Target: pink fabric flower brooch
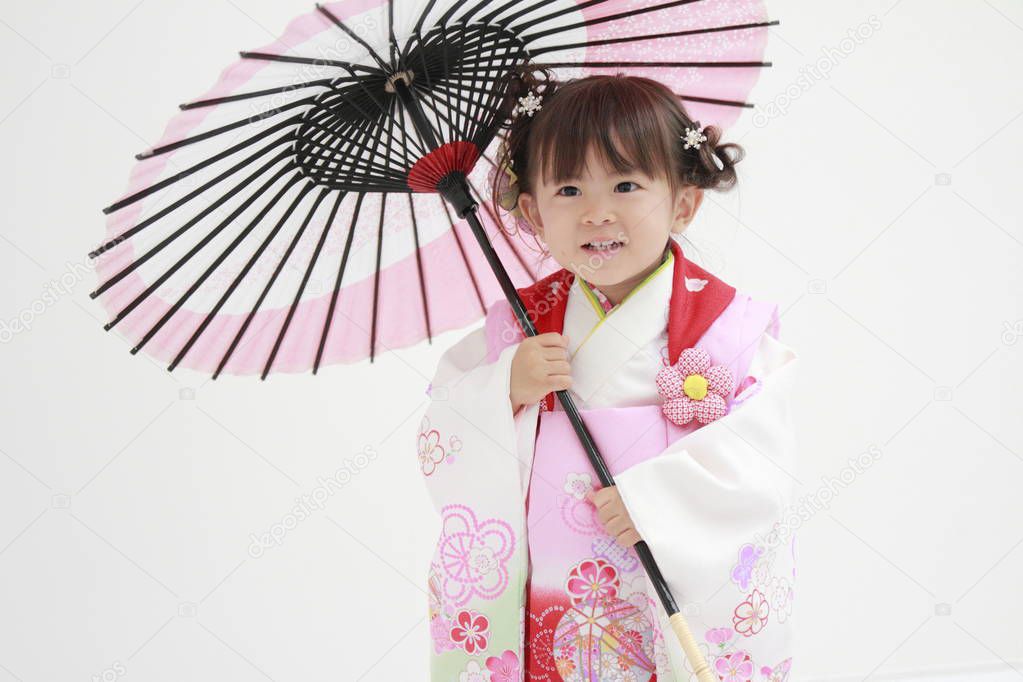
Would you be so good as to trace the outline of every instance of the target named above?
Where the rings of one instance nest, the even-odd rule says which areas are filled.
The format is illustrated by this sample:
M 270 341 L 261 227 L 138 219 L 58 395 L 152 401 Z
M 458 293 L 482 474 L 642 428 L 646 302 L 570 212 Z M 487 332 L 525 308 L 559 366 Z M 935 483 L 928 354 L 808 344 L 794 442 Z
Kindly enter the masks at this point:
M 726 365 L 711 365 L 711 358 L 707 351 L 695 346 L 682 351 L 676 364 L 663 367 L 658 373 L 656 380 L 658 391 L 663 399 L 662 409 L 665 416 L 677 425 L 686 425 L 695 418 L 700 424 L 707 424 L 725 415 L 728 410 L 726 399 L 735 388 L 735 377 Z

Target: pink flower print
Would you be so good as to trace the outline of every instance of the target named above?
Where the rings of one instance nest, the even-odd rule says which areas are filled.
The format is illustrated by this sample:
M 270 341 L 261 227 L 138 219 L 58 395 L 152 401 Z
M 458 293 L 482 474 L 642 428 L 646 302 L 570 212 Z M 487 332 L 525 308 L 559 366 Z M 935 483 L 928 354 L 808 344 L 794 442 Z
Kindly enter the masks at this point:
M 786 622 L 787 618 L 791 614 L 794 592 L 790 583 L 785 577 L 772 578 L 769 590 L 771 608 L 775 614 L 778 622 L 782 623 Z
M 705 635 L 706 640 L 711 644 L 715 644 L 721 647 L 731 639 L 732 635 L 732 631 L 730 628 L 722 627 L 708 630 Z
M 488 672 L 482 669 L 476 660 L 470 660 L 467 665 L 465 670 L 459 674 L 458 682 L 488 682 Z
M 450 636 L 451 622 L 442 615 L 438 614 L 430 620 L 430 634 L 433 641 L 434 649 L 435 653 L 440 654 L 457 647 L 451 640 Z
M 721 681 L 724 682 L 750 682 L 753 672 L 753 664 L 748 653 L 740 650 L 731 654 L 718 657 L 715 662 L 715 668 Z
M 734 630 L 745 636 L 751 636 L 757 634 L 767 622 L 770 607 L 768 602 L 759 590 L 754 589 L 747 599 L 738 605 L 734 611 L 733 620 Z
M 444 459 L 445 453 L 444 448 L 439 445 L 440 435 L 438 431 L 434 429 L 427 431 L 425 429 L 419 432 L 418 445 L 418 454 L 420 466 L 423 475 L 430 476 L 435 470 L 437 465 Z
M 700 424 L 707 424 L 725 415 L 728 411 L 726 399 L 734 389 L 735 377 L 726 365 L 712 365 L 709 353 L 702 348 L 692 347 L 682 351 L 676 364 L 660 368 L 656 378 L 657 389 L 663 400 L 662 409 L 666 417 L 677 425 L 686 425 L 695 418 Z
M 445 460 L 448 465 L 455 463 L 455 454 L 460 452 L 462 447 L 462 442 L 460 437 L 452 435 L 449 440 L 449 450 Z
M 490 682 L 519 682 L 520 676 L 520 665 L 516 653 L 511 650 L 505 650 L 500 657 L 493 656 L 488 658 L 485 663 L 486 667 L 491 673 Z
M 570 571 L 565 583 L 565 590 L 571 598 L 573 604 L 578 604 L 590 600 L 617 598 L 620 585 L 618 570 L 615 566 L 601 559 L 588 558 L 575 565 Z
M 567 476 L 563 489 L 577 500 L 584 500 L 587 493 L 593 490 L 592 478 L 590 474 L 586 472 L 580 473 L 573 473 L 569 472 Z
M 468 654 L 473 655 L 481 652 L 486 649 L 488 643 L 489 627 L 489 619 L 483 614 L 469 610 L 461 610 L 456 615 L 449 634 L 451 640 Z
M 466 505 L 447 505 L 442 508 L 442 528 L 437 550 L 437 559 L 442 572 L 441 591 L 444 600 L 458 606 L 464 606 L 475 595 L 490 600 L 499 597 L 508 585 L 508 565 L 515 548 L 514 532 L 511 526 L 503 520 L 492 518 L 478 523 L 475 513 Z
M 752 570 L 751 577 L 752 583 L 754 587 L 766 591 L 768 585 L 772 577 L 771 572 L 771 565 L 774 559 L 774 550 L 758 559 Z
M 738 563 L 733 568 L 731 574 L 732 581 L 739 585 L 740 589 L 746 591 L 749 587 L 750 578 L 752 574 L 754 565 L 756 561 L 764 551 L 763 548 L 747 543 L 740 548 L 738 555 Z
M 766 682 L 787 682 L 791 668 L 792 658 L 790 657 L 777 664 L 773 669 L 765 665 L 761 670 L 761 675 L 765 678 Z
M 737 405 L 742 403 L 758 393 L 762 388 L 762 382 L 757 378 L 753 376 L 746 376 L 740 383 L 736 390 L 736 396 L 732 406 Z

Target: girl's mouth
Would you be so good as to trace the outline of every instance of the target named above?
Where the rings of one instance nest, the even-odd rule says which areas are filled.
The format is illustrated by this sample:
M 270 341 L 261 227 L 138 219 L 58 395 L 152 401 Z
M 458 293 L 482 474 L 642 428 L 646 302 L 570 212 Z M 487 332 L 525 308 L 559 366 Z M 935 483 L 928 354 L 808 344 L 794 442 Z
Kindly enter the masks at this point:
M 582 248 L 590 252 L 597 253 L 613 253 L 625 246 L 624 242 L 607 238 L 606 240 L 594 240 L 583 245 Z

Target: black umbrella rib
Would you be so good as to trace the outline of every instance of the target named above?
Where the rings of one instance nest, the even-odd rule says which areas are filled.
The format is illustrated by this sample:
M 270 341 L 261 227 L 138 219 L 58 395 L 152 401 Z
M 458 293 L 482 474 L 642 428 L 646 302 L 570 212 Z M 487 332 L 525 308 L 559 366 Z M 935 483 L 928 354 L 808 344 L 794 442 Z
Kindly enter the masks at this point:
M 274 165 L 290 156 L 290 152 L 284 151 L 273 158 L 256 171 L 240 182 L 233 188 L 215 200 L 183 225 L 150 249 L 144 254 L 134 259 L 116 274 L 107 280 L 95 290 L 89 294 L 91 298 L 95 298 L 143 264 L 184 233 L 189 230 L 250 184 L 258 177 L 267 171 Z
M 390 45 L 389 52 L 390 62 L 391 60 L 392 71 L 395 70 L 395 49 L 397 45 L 397 41 L 394 33 L 393 0 L 388 0 L 388 22 L 389 44 Z
M 249 99 L 314 87 L 328 88 L 339 79 L 333 78 L 327 78 L 297 83 L 278 87 L 202 100 L 197 100 L 192 102 L 180 104 L 179 109 L 188 110 L 212 106 Z
M 519 26 L 510 26 L 513 22 L 526 15 L 551 4 L 550 0 L 541 0 L 532 5 L 523 8 L 513 14 L 500 18 L 501 25 L 516 33 L 520 33 L 523 27 Z M 548 15 L 524 26 L 526 29 L 534 23 L 539 23 L 550 19 L 565 13 L 581 10 L 596 4 L 601 4 L 608 0 L 591 0 L 587 2 L 578 3 L 566 9 L 552 15 Z M 507 7 L 507 5 L 500 10 L 501 11 Z
M 730 106 L 748 108 L 752 108 L 755 106 L 751 103 L 744 102 L 733 100 L 727 100 L 684 95 L 676 93 L 676 96 L 681 99 L 687 101 L 699 102 L 726 106 Z
M 197 163 L 185 170 L 168 177 L 104 208 L 102 213 L 107 214 L 112 213 L 136 202 L 219 161 L 248 146 L 282 129 L 287 128 L 292 125 L 289 121 L 285 121 L 264 130 L 239 144 L 217 153 L 213 156 Z
M 334 24 L 348 34 L 351 38 L 364 47 L 372 58 L 376 61 L 382 72 L 387 73 L 391 71 L 390 65 L 380 57 L 373 47 L 348 27 L 329 10 L 321 4 L 316 3 L 316 9 L 328 18 Z
M 330 147 L 332 151 L 317 152 L 315 156 L 317 165 L 333 165 L 342 159 L 348 162 L 348 177 L 351 178 L 351 172 L 356 165 L 353 159 L 358 158 L 359 165 L 371 168 L 375 165 L 370 160 L 364 163 L 360 160 L 366 146 L 360 146 L 358 155 L 353 154 L 348 151 L 366 137 L 366 132 L 375 125 L 376 120 L 369 117 L 363 117 L 357 127 L 358 132 L 345 136 L 337 135 L 323 126 L 319 126 L 316 135 L 309 142 L 316 143 L 325 148 Z M 324 135 L 328 137 L 327 144 L 322 143 L 319 138 Z M 342 166 L 337 172 L 333 173 L 334 177 L 346 169 Z M 333 114 L 326 119 L 337 119 L 338 115 Z M 385 170 L 387 166 L 379 166 Z M 337 148 L 343 146 L 340 152 Z
M 227 178 L 252 164 L 260 157 L 270 152 L 273 148 L 290 141 L 289 136 L 285 135 L 270 144 L 193 190 L 158 212 L 133 226 L 113 239 L 106 242 L 88 254 L 90 258 L 95 258 L 123 241 L 132 237 L 139 232 L 187 203 Z M 287 154 L 283 153 L 278 156 L 278 160 Z
M 319 367 L 334 317 L 334 313 L 353 240 L 356 226 L 365 194 L 360 192 L 357 198 L 349 228 L 330 302 L 326 316 L 312 372 L 316 374 Z M 341 193 L 331 213 L 330 221 L 331 225 L 345 193 Z
M 470 100 L 470 120 L 474 123 L 470 128 L 470 138 L 475 140 L 479 130 L 484 122 L 482 113 L 492 114 L 494 107 L 488 103 L 497 94 L 492 92 L 487 96 L 483 98 L 474 98 Z M 491 59 L 492 69 L 502 73 L 508 71 L 508 66 L 509 56 L 513 62 L 518 53 L 517 52 L 510 55 L 506 53 L 499 62 L 495 54 Z M 476 83 L 475 78 L 470 87 L 475 87 Z
M 399 129 L 401 130 L 403 141 L 412 139 L 409 134 L 410 128 L 414 130 L 415 126 L 410 126 L 406 120 L 406 114 L 411 115 L 403 106 L 398 106 L 399 101 L 394 99 L 396 114 L 393 118 L 397 118 Z M 434 124 L 425 114 L 420 106 L 421 100 L 417 98 L 412 98 L 419 110 L 422 114 L 421 119 L 430 132 L 434 140 L 437 140 L 439 144 L 443 144 L 443 139 L 440 135 L 440 131 Z M 410 162 L 409 153 L 409 145 L 405 144 L 397 145 L 401 150 L 403 158 L 403 168 L 402 179 L 407 184 L 407 171 L 410 170 L 414 162 Z M 416 129 L 416 139 L 418 139 L 420 134 Z
M 499 48 L 510 46 L 515 46 L 522 49 L 523 43 L 519 36 L 510 36 L 506 34 L 498 33 L 493 38 L 494 30 L 489 33 L 474 35 L 470 38 L 466 36 L 465 40 L 458 44 L 459 63 L 466 61 L 468 57 L 477 57 L 481 55 L 493 53 Z M 435 67 L 437 63 L 436 53 L 429 63 Z M 527 56 L 523 50 L 523 56 Z
M 366 73 L 375 75 L 382 76 L 382 72 L 378 69 L 360 64 L 350 62 L 306 57 L 280 55 L 265 53 L 243 51 L 238 54 L 244 59 L 252 59 L 305 64 L 319 66 L 333 66 L 346 69 L 350 71 L 362 71 Z
M 469 122 L 468 130 L 465 132 L 469 133 L 469 137 L 475 137 L 473 132 L 478 124 L 479 101 L 476 99 L 471 99 L 467 114 Z M 475 77 L 472 82 L 472 87 L 476 86 Z M 495 70 L 502 70 L 495 67 Z M 482 27 L 477 30 L 482 30 Z
M 239 171 L 252 165 L 260 157 L 287 140 L 287 135 L 274 141 L 225 171 L 213 179 L 194 189 L 172 203 L 168 206 L 115 237 L 99 245 L 94 251 L 89 253 L 89 258 L 96 258 L 123 241 L 134 236 L 153 223 L 169 215 L 200 194 L 208 190 Z M 288 153 L 282 152 L 277 157 L 277 161 Z
M 379 154 L 373 149 L 369 158 L 360 158 L 354 159 L 345 157 L 344 160 L 348 166 L 360 168 L 366 171 L 366 175 L 383 184 L 388 182 L 399 183 L 402 179 L 396 174 L 391 174 L 389 164 L 391 157 Z M 311 158 L 330 163 L 336 162 L 340 159 L 328 150 L 320 149 L 308 149 L 304 152 Z M 317 119 L 307 119 L 307 125 L 329 135 L 334 135 L 332 131 L 321 125 Z M 384 163 L 377 163 L 373 161 L 373 156 L 377 156 L 382 159 Z M 379 171 L 379 175 L 373 176 L 373 170 Z M 303 146 L 303 150 L 310 146 L 308 144 Z
M 654 34 L 648 34 L 564 44 L 538 48 L 530 51 L 533 57 L 551 52 L 568 50 L 580 47 L 591 47 L 603 45 L 661 39 L 666 38 L 745 30 L 770 26 L 780 24 L 778 20 L 773 21 L 724 26 Z M 558 27 L 543 32 L 522 36 L 522 41 L 528 44 L 540 38 L 563 31 L 565 27 Z M 590 20 L 574 26 L 584 26 L 596 21 Z
M 559 31 L 567 30 L 590 23 L 600 23 L 634 16 L 667 8 L 700 2 L 702 0 L 674 0 L 674 1 L 605 16 L 583 23 L 558 27 Z M 536 18 L 510 28 L 515 32 L 520 34 L 525 30 L 539 24 L 572 12 L 578 12 L 592 5 L 600 4 L 607 0 L 593 0 L 562 9 L 547 15 Z M 524 14 L 520 12 L 515 18 Z
M 270 371 L 274 360 L 282 344 L 301 299 L 306 286 L 320 254 L 330 227 L 329 221 L 323 229 L 292 302 L 263 370 L 260 380 L 264 380 Z M 331 190 L 323 187 L 305 218 L 288 251 L 288 256 L 292 252 L 323 200 Z
M 356 156 L 361 159 L 364 152 L 368 152 L 371 156 L 375 154 L 375 149 L 371 149 L 369 145 L 376 130 L 376 122 L 369 119 L 364 119 L 356 134 L 349 137 L 343 158 L 348 159 L 354 156 L 348 150 L 354 148 L 358 149 Z M 344 178 L 349 181 L 353 179 L 352 171 L 356 169 L 353 163 L 349 163 L 347 170 Z M 402 185 L 408 185 L 404 179 L 401 180 Z M 339 170 L 339 174 L 346 170 L 343 168 Z
M 257 121 L 274 116 L 285 111 L 309 104 L 315 101 L 316 97 L 308 97 L 256 115 L 215 128 L 197 135 L 185 138 L 141 153 L 135 156 L 139 160 L 143 160 L 169 152 L 191 144 L 206 140 L 221 134 L 252 124 Z
M 387 193 L 381 193 L 380 214 L 377 245 L 376 262 L 374 273 L 374 282 L 370 347 L 370 362 L 374 362 L 377 330 L 380 269 L 382 257 L 383 226 L 384 224 Z M 393 140 L 392 134 L 394 119 L 392 115 L 389 119 L 388 137 Z M 398 100 L 392 98 L 392 109 Z
M 292 165 L 286 164 L 256 193 L 247 198 L 243 204 L 204 237 L 173 265 L 122 309 L 118 313 L 113 320 L 104 325 L 104 329 L 108 331 L 142 302 L 215 237 L 260 195 L 285 174 L 292 170 Z M 152 249 L 142 258 L 136 260 L 97 290 L 97 294 L 123 277 L 126 272 L 134 269 L 190 227 L 196 221 L 189 221 L 192 223 L 183 227 Z
M 489 24 L 494 22 L 495 17 L 496 17 L 508 9 L 516 5 L 521 3 L 521 0 L 510 0 L 492 12 L 480 18 L 480 22 Z M 503 25 L 513 20 L 518 16 L 521 16 L 521 13 L 503 18 L 498 22 Z M 524 13 L 530 12 L 549 3 L 547 2 L 535 3 L 531 8 L 527 8 Z
M 377 327 L 380 270 L 382 255 L 382 248 L 383 230 L 387 193 L 381 193 L 380 214 L 378 228 L 376 263 L 374 271 L 374 281 L 371 326 L 370 353 L 370 362 L 374 362 Z
M 630 61 L 600 62 L 584 61 L 580 62 L 565 62 L 537 63 L 536 66 L 553 68 L 587 66 L 596 67 L 716 67 L 730 68 L 737 67 L 768 67 L 773 65 L 769 62 L 745 61 L 730 62 L 726 61 L 718 62 L 714 61 L 706 62 L 664 62 Z
M 424 270 L 418 232 L 418 228 L 412 193 L 408 195 L 409 206 L 412 222 L 412 229 L 414 240 L 414 245 L 422 303 L 428 343 L 432 345 L 432 333 L 427 292 L 425 282 Z
M 425 284 L 423 264 L 421 255 L 417 221 L 412 191 L 407 194 L 412 224 L 412 229 L 414 241 L 414 249 L 417 265 L 418 275 L 428 342 L 432 345 L 432 335 L 428 302 Z M 408 129 L 405 118 L 406 112 L 404 108 L 397 106 L 397 113 L 398 123 L 404 137 L 408 137 Z M 406 169 L 411 167 L 407 146 L 401 145 L 402 152 Z M 432 128 L 432 124 L 423 116 L 424 121 Z M 433 131 L 436 139 L 437 131 Z
M 221 360 L 213 376 L 214 380 L 219 375 L 235 350 L 246 332 L 265 298 L 275 282 L 297 240 L 301 233 L 300 229 L 298 234 L 289 247 L 278 262 L 277 266 L 239 329 Z M 239 279 L 257 261 L 267 247 L 273 240 L 307 194 L 316 186 L 312 183 L 306 182 L 274 227 L 260 245 L 248 262 L 243 272 L 239 274 Z M 236 241 L 244 236 L 259 223 L 269 210 L 271 206 L 277 203 L 285 192 L 289 191 L 300 178 L 295 175 L 275 198 L 252 222 L 243 234 Z M 303 231 L 306 223 L 302 224 Z
M 428 0 L 427 6 L 423 9 L 418 18 L 413 33 L 421 34 L 422 28 L 426 18 L 432 10 L 436 3 L 436 0 Z
M 451 7 L 439 23 L 441 27 L 439 31 L 441 47 L 440 52 L 441 54 L 443 67 L 442 74 L 447 74 L 451 68 L 449 62 L 448 57 L 450 52 L 449 47 L 450 45 L 448 33 L 445 26 L 449 13 L 453 11 L 453 7 Z M 451 139 L 455 139 L 463 128 L 462 123 L 463 114 L 459 105 L 453 108 L 454 113 L 453 118 L 455 124 Z
M 437 139 L 444 139 L 449 142 L 457 140 L 462 138 L 462 133 L 454 128 L 453 121 L 442 112 L 442 110 L 434 106 L 430 101 L 438 98 L 434 96 L 436 88 L 440 86 L 439 81 L 435 86 L 434 90 L 418 89 L 419 93 L 423 96 L 418 100 L 434 114 L 438 120 L 446 122 L 450 131 L 452 131 L 450 137 Z
M 342 158 L 350 169 L 360 168 L 365 170 L 368 178 L 383 187 L 399 191 L 407 189 L 404 176 L 391 170 L 391 157 L 380 154 L 374 149 L 364 147 L 360 150 L 369 152 L 369 158 L 363 158 L 361 154 L 356 158 L 346 155 L 342 157 L 325 148 L 307 149 L 310 145 L 306 143 L 303 148 L 308 156 L 331 165 L 338 163 Z M 335 138 L 340 141 L 341 137 L 321 124 L 317 118 L 307 120 L 308 125 Z M 329 120 L 337 116 L 332 112 L 325 110 L 324 117 Z M 376 118 L 363 118 L 363 125 L 376 121 Z M 374 155 L 384 160 L 383 164 L 373 162 Z M 378 176 L 373 174 L 373 170 L 379 170 Z M 334 172 L 329 175 L 335 177 L 339 174 Z
M 470 7 L 458 17 L 457 22 L 463 23 L 467 26 L 474 15 L 488 5 L 492 3 L 493 0 L 478 0 L 478 2 Z M 482 24 L 488 24 L 492 22 L 484 20 L 486 18 L 482 18 L 475 23 Z M 455 3 L 453 8 L 459 8 L 459 3 Z
M 221 308 L 225 305 L 247 274 L 257 261 L 283 223 L 279 223 L 276 229 L 266 238 L 263 243 L 249 259 L 199 325 L 168 367 L 168 371 L 173 371 L 184 358 L 208 326 L 216 317 Z M 246 236 L 266 214 L 266 209 L 246 229 L 239 238 Z M 293 185 L 297 178 L 279 191 L 275 201 L 284 195 Z
M 417 52 L 420 58 L 420 65 L 426 81 L 425 87 L 428 91 L 433 88 L 434 84 L 430 77 L 430 69 L 426 60 L 426 52 L 423 48 L 423 43 L 422 36 L 418 31 L 418 26 L 415 35 L 415 39 L 421 47 Z M 449 141 L 455 139 L 454 127 L 449 122 L 447 135 L 443 135 L 438 131 L 438 139 L 443 139 Z M 411 87 L 414 89 L 421 89 L 425 86 L 421 83 L 412 82 Z M 406 46 L 406 51 L 410 50 L 413 41 L 409 40 Z M 448 110 L 451 106 L 450 100 L 445 93 Z M 419 21 L 422 22 L 422 14 Z M 430 5 L 434 3 L 431 0 Z
M 462 100 L 467 100 L 470 93 L 476 93 L 482 95 L 486 95 L 493 94 L 493 89 L 489 88 L 479 88 L 467 85 L 452 85 L 453 82 L 465 80 L 453 77 L 454 74 L 446 74 L 442 77 L 434 81 L 432 87 L 436 89 L 444 86 L 453 94 L 458 95 Z M 489 78 L 486 80 L 502 80 L 499 78 Z
M 444 208 L 452 232 L 467 272 L 477 296 L 480 306 L 482 314 L 486 314 L 486 306 L 475 274 L 468 259 L 454 222 L 451 216 L 449 206 L 439 194 L 437 196 Z
M 392 95 L 386 108 L 367 90 L 364 84 L 360 80 L 359 84 L 375 104 L 383 118 L 389 118 L 393 110 L 393 104 L 395 99 Z M 428 151 L 420 144 L 418 140 L 411 140 L 418 149 L 420 154 L 425 155 Z M 388 144 L 395 143 L 394 137 L 390 137 L 390 130 Z

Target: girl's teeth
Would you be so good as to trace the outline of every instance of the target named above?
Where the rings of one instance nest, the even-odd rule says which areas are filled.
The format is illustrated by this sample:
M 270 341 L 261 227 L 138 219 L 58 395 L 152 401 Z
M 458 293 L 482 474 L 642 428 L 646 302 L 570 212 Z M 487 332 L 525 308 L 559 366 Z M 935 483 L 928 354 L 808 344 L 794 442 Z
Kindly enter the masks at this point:
M 586 247 L 596 250 L 604 250 L 612 248 L 620 244 L 621 243 L 614 240 L 609 241 L 593 242 L 588 243 Z

